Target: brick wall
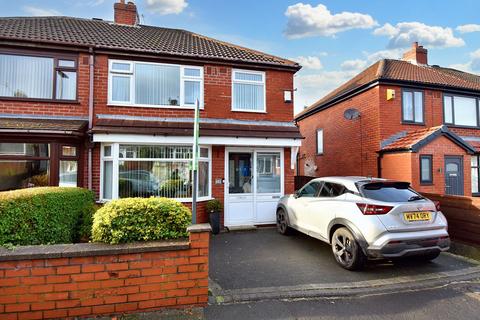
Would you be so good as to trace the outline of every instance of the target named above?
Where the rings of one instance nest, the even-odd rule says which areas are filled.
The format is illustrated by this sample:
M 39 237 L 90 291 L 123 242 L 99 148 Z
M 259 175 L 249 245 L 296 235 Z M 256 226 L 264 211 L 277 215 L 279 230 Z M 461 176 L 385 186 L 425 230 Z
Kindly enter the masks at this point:
M 209 233 L 208 228 L 203 227 L 196 230 L 191 231 L 189 241 L 174 242 L 169 245 L 164 244 L 157 249 L 147 246 L 130 247 L 129 252 L 121 246 L 102 245 L 112 253 L 97 255 L 95 250 L 78 252 L 72 250 L 63 253 L 66 245 L 49 246 L 49 250 L 36 250 L 34 246 L 24 250 L 31 250 L 33 259 L 8 260 L 17 258 L 22 252 L 22 247 L 11 253 L 0 255 L 0 319 L 32 319 L 69 318 L 146 311 L 168 307 L 206 306 L 208 295 L 208 267 Z M 50 257 L 42 258 L 42 252 L 50 252 Z M 64 255 L 59 258 L 53 258 L 55 250 L 59 251 L 57 256 Z M 82 244 L 96 249 L 95 244 Z M 77 256 L 68 256 L 68 252 L 72 254 Z M 122 253 L 115 254 L 116 250 Z
M 305 138 L 300 149 L 299 175 L 305 175 L 305 162 L 313 162 L 317 167 L 316 176 L 346 175 L 377 175 L 377 157 L 376 152 L 379 148 L 379 138 L 378 87 L 375 87 L 348 100 L 298 122 L 302 134 Z M 316 129 L 324 129 L 324 155 L 316 155 Z M 357 108 L 361 113 L 361 118 L 353 120 L 346 120 L 343 116 L 344 111 L 350 108 Z
M 412 182 L 412 153 L 408 152 L 401 152 L 403 153 L 398 153 L 384 154 L 381 160 L 381 172 L 382 178 L 386 178 L 395 180 Z

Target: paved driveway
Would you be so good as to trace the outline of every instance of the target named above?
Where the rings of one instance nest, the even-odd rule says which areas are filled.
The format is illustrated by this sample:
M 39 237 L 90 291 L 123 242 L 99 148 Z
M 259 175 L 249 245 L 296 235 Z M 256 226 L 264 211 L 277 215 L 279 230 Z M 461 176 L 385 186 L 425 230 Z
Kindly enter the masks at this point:
M 365 270 L 358 272 L 353 272 L 342 269 L 335 262 L 331 252 L 330 246 L 320 241 L 299 233 L 289 236 L 283 236 L 277 233 L 274 228 L 252 231 L 224 233 L 217 235 L 212 235 L 210 255 L 210 278 L 223 289 L 234 289 L 289 286 L 324 283 L 351 282 L 370 280 L 386 279 L 401 276 L 414 276 L 423 274 L 464 269 L 475 265 L 466 261 L 444 253 L 432 263 L 412 263 L 394 264 L 386 262 L 369 262 Z

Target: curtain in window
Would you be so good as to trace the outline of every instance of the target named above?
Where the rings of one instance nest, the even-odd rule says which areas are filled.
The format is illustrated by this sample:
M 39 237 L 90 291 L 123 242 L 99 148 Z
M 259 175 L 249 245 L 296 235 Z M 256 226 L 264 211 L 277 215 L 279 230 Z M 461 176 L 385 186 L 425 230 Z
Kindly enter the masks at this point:
M 234 108 L 238 110 L 248 110 L 259 111 L 264 110 L 264 87 L 262 84 L 258 85 L 254 84 L 238 83 L 234 83 Z
M 129 102 L 130 100 L 130 78 L 131 77 L 119 76 L 114 75 L 113 77 L 112 75 L 112 100 L 114 101 L 125 102 Z
M 61 71 L 57 71 L 56 84 L 56 98 L 63 100 L 76 100 L 76 91 L 77 73 L 75 72 Z
M 147 64 L 135 63 L 135 104 L 180 106 L 180 67 L 176 66 Z
M 51 99 L 53 91 L 53 66 L 54 60 L 50 58 L 23 56 L 9 55 L 4 55 L 0 54 L 0 96 L 24 98 L 38 98 Z
M 403 94 L 403 120 L 408 121 L 412 121 L 414 120 L 413 115 L 413 104 L 412 106 L 413 101 L 412 96 L 412 92 L 408 91 L 404 91 Z
M 113 163 L 110 159 L 110 161 L 104 161 L 103 172 L 103 198 L 106 199 L 112 199 L 112 186 L 113 180 L 112 182 L 113 176 Z
M 185 97 L 185 104 L 195 104 L 197 99 L 200 99 L 200 82 L 198 81 L 188 81 L 188 80 L 184 82 Z

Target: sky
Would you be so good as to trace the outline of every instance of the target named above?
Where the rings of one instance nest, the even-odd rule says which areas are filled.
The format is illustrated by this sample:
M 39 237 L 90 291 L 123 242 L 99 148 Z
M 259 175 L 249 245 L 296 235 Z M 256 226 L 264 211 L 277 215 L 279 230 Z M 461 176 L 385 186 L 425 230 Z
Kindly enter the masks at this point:
M 384 58 L 400 58 L 415 40 L 429 50 L 429 64 L 451 67 L 474 73 L 480 73 L 480 0 L 404 0 L 400 1 L 382 0 L 324 0 L 320 1 L 254 0 L 136 0 L 142 24 L 184 29 L 300 62 L 303 67 L 295 76 L 295 109 L 297 113 L 378 60 Z M 0 0 L 2 16 L 39 16 L 60 15 L 113 20 L 113 4 L 117 0 Z

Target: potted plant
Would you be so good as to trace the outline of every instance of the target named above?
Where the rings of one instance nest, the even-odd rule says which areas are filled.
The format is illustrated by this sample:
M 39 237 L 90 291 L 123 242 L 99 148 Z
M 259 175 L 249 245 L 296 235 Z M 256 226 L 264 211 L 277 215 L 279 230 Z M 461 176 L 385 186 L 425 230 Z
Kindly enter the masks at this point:
M 213 199 L 213 200 L 208 201 L 206 205 L 206 210 L 209 215 L 209 221 L 212 228 L 212 233 L 217 235 L 220 231 L 220 214 L 223 210 L 223 206 L 221 202 L 217 199 Z

